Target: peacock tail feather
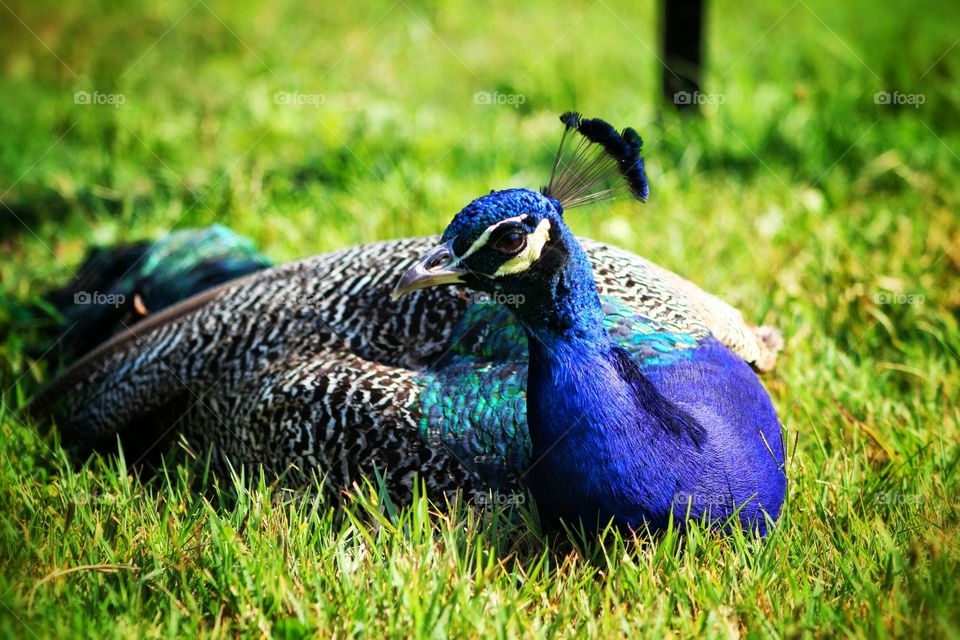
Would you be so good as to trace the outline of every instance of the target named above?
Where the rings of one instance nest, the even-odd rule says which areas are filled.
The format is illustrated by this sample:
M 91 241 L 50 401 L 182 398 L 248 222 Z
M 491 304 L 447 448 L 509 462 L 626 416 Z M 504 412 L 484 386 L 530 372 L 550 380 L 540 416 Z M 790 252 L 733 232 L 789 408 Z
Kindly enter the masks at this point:
M 214 225 L 208 228 L 183 230 L 166 234 L 154 242 L 144 241 L 91 250 L 70 283 L 47 294 L 47 300 L 63 318 L 61 332 L 66 331 L 62 343 L 69 356 L 85 353 L 108 338 L 129 328 L 150 313 L 155 313 L 204 290 L 272 265 L 271 261 L 256 251 L 252 242 L 222 225 Z

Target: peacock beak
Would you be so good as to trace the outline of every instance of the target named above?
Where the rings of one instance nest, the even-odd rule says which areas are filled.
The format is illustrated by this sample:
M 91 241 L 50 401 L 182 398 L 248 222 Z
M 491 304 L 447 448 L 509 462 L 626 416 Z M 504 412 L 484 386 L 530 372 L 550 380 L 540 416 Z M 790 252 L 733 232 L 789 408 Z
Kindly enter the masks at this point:
M 461 276 L 468 272 L 464 269 L 455 267 L 455 257 L 451 249 L 450 242 L 433 248 L 420 258 L 418 262 L 403 274 L 393 290 L 391 297 L 394 302 L 404 295 L 413 291 L 442 284 L 463 283 Z

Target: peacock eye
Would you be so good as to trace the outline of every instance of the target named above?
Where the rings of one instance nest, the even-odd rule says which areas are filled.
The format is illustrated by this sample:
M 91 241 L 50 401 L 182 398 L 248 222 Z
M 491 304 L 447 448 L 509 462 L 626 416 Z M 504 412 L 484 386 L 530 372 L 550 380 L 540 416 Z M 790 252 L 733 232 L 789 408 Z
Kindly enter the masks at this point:
M 523 249 L 526 243 L 526 235 L 520 232 L 515 231 L 505 234 L 496 241 L 493 247 L 499 252 L 507 254 L 513 254 Z

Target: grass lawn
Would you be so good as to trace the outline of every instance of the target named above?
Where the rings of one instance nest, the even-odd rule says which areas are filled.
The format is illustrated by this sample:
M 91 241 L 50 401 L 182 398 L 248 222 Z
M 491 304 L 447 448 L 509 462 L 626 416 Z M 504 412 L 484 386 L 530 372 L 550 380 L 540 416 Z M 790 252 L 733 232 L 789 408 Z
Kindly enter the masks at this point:
M 510 2 L 255 3 L 220 0 L 74 3 L 0 1 L 0 538 L 0 636 L 4 637 L 445 636 L 856 636 L 960 636 L 960 181 L 960 5 L 922 0 L 902 9 L 866 1 L 710 2 L 703 118 L 681 118 L 659 100 L 656 7 L 619 0 Z M 748 319 L 781 327 L 787 346 L 777 370 L 764 378 L 788 434 L 789 495 L 777 528 L 762 544 L 694 529 L 685 539 L 543 537 L 526 505 L 514 511 L 428 504 L 394 508 L 366 489 L 343 511 L 257 478 L 211 481 L 199 458 L 148 482 L 128 474 L 122 458 L 69 463 L 55 437 L 26 422 L 18 409 L 58 368 L 36 348 L 39 324 L 25 309 L 48 285 L 69 279 L 88 245 L 151 237 L 175 228 L 223 223 L 252 239 L 279 262 L 365 241 L 438 232 L 465 202 L 493 188 L 544 184 L 561 129 L 556 115 L 570 108 L 637 128 L 644 137 L 653 197 L 645 207 L 622 201 L 577 209 L 567 218 L 577 233 L 622 245 L 684 275 L 742 309 Z

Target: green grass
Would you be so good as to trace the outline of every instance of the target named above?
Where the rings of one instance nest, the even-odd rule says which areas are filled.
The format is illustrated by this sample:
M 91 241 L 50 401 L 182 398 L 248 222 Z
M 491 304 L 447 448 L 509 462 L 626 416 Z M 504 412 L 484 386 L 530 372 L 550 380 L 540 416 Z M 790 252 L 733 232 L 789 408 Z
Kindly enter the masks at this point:
M 373 5 L 224 2 L 7 2 L 0 35 L 0 386 L 0 630 L 3 637 L 308 635 L 541 636 L 563 635 L 956 636 L 960 633 L 960 476 L 960 313 L 960 186 L 960 45 L 955 46 L 960 8 L 925 0 L 900 11 L 870 2 L 711 3 L 705 92 L 723 97 L 699 119 L 681 119 L 657 99 L 656 12 L 624 1 L 511 3 L 399 2 Z M 70 274 L 89 244 L 128 240 L 219 221 L 254 239 L 267 254 L 281 261 L 369 240 L 438 232 L 465 201 L 494 187 L 541 185 L 559 134 L 556 115 L 569 108 L 637 127 L 644 136 L 654 197 L 645 208 L 622 202 L 578 210 L 569 218 L 576 231 L 632 249 L 696 281 L 741 308 L 749 320 L 781 326 L 788 343 L 779 368 L 765 379 L 787 431 L 790 490 L 779 526 L 762 545 L 696 530 L 686 538 L 578 540 L 577 535 L 543 538 L 528 507 L 513 514 L 418 502 L 397 510 L 366 489 L 343 511 L 251 478 L 221 487 L 205 476 L 202 461 L 168 467 L 166 476 L 148 482 L 129 475 L 120 459 L 68 464 L 53 435 L 43 436 L 16 411 L 55 369 L 29 347 L 37 337 L 21 306 Z M 920 107 L 875 105 L 878 90 L 925 96 Z M 524 96 L 518 107 L 475 104 L 480 90 Z M 77 91 L 124 96 L 120 106 L 74 104 Z M 316 94 L 317 107 L 276 104 L 276 92 Z

